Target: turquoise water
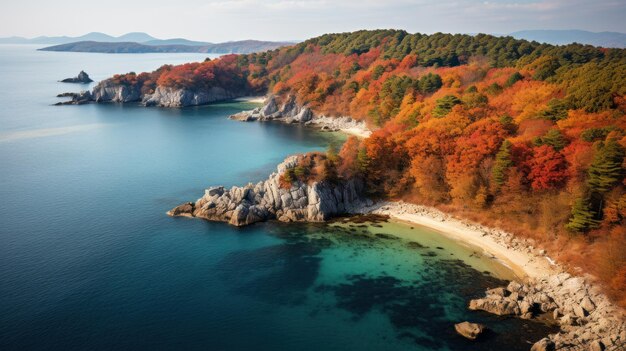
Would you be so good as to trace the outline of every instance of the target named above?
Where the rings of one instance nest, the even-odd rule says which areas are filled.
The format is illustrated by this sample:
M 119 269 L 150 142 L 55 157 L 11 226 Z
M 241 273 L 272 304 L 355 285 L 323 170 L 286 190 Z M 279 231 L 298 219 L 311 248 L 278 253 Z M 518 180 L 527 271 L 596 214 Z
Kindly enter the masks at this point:
M 52 106 L 59 92 L 81 90 L 81 86 L 56 82 L 85 70 L 97 81 L 118 72 L 152 70 L 165 63 L 180 63 L 204 59 L 206 55 L 182 54 L 120 55 L 38 52 L 31 46 L 0 46 L 0 245 L 0 350 L 251 350 L 433 350 L 469 350 L 528 349 L 525 340 L 533 340 L 548 332 L 544 326 L 465 311 L 466 301 L 509 274 L 496 263 L 429 230 L 392 223 L 337 223 L 326 225 L 265 223 L 241 229 L 205 221 L 166 217 L 165 212 L 177 204 L 199 197 L 207 185 L 234 185 L 262 179 L 288 154 L 324 149 L 331 142 L 343 140 L 340 135 L 278 124 L 240 123 L 225 119 L 229 114 L 255 106 L 248 103 L 232 103 L 185 109 L 160 109 L 115 105 Z M 485 340 L 473 344 L 453 334 L 452 323 L 467 319 L 486 322 L 494 331 Z

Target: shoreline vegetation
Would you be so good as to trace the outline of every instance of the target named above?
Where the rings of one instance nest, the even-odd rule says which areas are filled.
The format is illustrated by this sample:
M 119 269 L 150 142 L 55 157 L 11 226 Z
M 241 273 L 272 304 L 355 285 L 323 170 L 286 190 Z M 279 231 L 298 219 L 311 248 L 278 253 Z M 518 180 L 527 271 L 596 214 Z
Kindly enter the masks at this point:
M 469 218 L 476 217 L 515 233 L 515 238 L 498 244 L 519 246 L 520 253 L 503 250 L 494 244 L 487 247 L 529 271 L 528 281 L 487 293 L 487 298 L 471 301 L 470 308 L 531 319 L 537 313 L 552 313 L 563 331 L 533 346 L 533 350 L 621 349 L 626 342 L 623 313 L 616 306 L 626 306 L 626 180 L 626 50 L 601 48 L 576 44 L 556 46 L 487 35 L 412 34 L 394 29 L 323 35 L 289 47 L 251 55 L 227 55 L 215 60 L 176 66 L 166 65 L 153 72 L 121 74 L 99 83 L 93 91 L 72 95 L 72 104 L 95 102 L 139 102 L 146 106 L 175 107 L 193 106 L 253 95 L 270 94 L 264 106 L 230 116 L 239 121 L 276 121 L 309 125 L 327 118 L 332 122 L 319 123 L 320 129 L 355 131 L 339 123 L 357 123 L 375 130 L 365 138 L 349 137 L 341 149 L 298 156 L 263 183 L 241 187 L 208 189 L 203 197 L 173 209 L 170 215 L 186 215 L 244 225 L 268 219 L 318 221 L 351 212 L 356 203 L 345 200 L 346 182 L 353 182 L 351 189 L 362 189 L 357 198 L 408 199 L 452 210 L 463 209 Z M 545 248 L 562 265 L 577 268 L 575 277 L 562 273 L 544 276 L 536 263 L 549 260 L 544 253 L 535 259 L 536 246 Z M 599 291 L 600 283 L 617 304 L 612 306 Z M 581 276 L 589 273 L 599 279 L 588 285 Z

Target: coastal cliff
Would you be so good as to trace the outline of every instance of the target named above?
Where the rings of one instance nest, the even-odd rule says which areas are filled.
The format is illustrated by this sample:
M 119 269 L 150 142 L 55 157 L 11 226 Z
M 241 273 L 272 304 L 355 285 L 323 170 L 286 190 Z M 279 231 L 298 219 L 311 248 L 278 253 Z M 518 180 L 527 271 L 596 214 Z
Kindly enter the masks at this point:
M 184 89 L 177 89 L 158 86 L 153 94 L 147 94 L 142 97 L 142 103 L 146 106 L 173 107 L 179 107 L 203 105 L 215 102 L 228 100 L 243 96 L 243 92 L 239 93 L 227 90 L 220 87 L 214 87 L 204 91 L 195 91 Z
M 229 90 L 219 87 L 214 87 L 207 89 L 194 90 L 190 89 L 174 88 L 158 86 L 153 93 L 143 93 L 139 85 L 114 83 L 110 78 L 97 84 L 91 92 L 84 92 L 79 94 L 69 93 L 59 94 L 59 97 L 71 97 L 70 101 L 59 103 L 59 105 L 72 104 L 83 104 L 91 102 L 102 103 L 112 102 L 115 103 L 140 103 L 145 106 L 172 107 L 182 107 L 203 105 L 215 102 L 229 100 L 248 95 L 245 90 Z
M 93 89 L 91 95 L 91 101 L 98 102 L 114 102 L 121 103 L 141 101 L 142 97 L 140 89 L 135 86 L 114 83 L 110 80 L 104 80 L 96 85 Z
M 327 181 L 311 182 L 293 181 L 289 187 L 285 187 L 280 178 L 284 173 L 295 168 L 298 164 L 298 156 L 291 156 L 277 166 L 277 172 L 272 173 L 266 180 L 253 184 L 227 189 L 221 186 L 206 189 L 205 194 L 195 202 L 189 202 L 176 207 L 166 213 L 171 216 L 184 216 L 224 222 L 237 226 L 243 226 L 257 222 L 275 219 L 286 222 L 300 221 L 315 222 L 321 222 L 338 215 L 354 213 L 363 205 L 372 205 L 371 201 L 362 197 L 363 185 L 357 180 L 339 181 L 335 182 Z

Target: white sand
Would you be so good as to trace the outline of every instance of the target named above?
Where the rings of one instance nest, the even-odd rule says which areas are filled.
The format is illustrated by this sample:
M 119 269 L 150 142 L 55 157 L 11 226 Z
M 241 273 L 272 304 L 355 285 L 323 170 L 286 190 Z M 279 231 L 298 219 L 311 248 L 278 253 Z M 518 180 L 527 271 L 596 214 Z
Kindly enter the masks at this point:
M 399 202 L 385 202 L 364 210 L 363 212 L 386 215 L 398 220 L 412 223 L 434 229 L 449 237 L 469 244 L 482 249 L 487 253 L 495 257 L 511 268 L 515 274 L 521 277 L 543 278 L 561 271 L 558 266 L 550 263 L 551 259 L 547 256 L 540 254 L 537 249 L 531 249 L 529 244 L 519 239 L 515 239 L 512 235 L 497 229 L 490 228 L 474 223 L 452 217 L 434 208 Z

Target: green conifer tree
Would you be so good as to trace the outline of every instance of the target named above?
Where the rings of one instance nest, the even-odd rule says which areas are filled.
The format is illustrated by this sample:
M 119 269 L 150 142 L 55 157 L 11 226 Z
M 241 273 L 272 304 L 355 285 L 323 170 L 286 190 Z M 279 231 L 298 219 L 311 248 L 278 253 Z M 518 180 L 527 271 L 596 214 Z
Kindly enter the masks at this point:
M 598 143 L 597 150 L 591 165 L 588 170 L 588 184 L 592 192 L 603 194 L 609 191 L 616 184 L 624 178 L 624 170 L 622 167 L 624 156 L 624 149 L 619 145 L 615 139 L 611 138 L 605 142 Z
M 596 219 L 597 215 L 594 211 L 590 209 L 591 200 L 588 195 L 580 197 L 575 201 L 571 211 L 572 216 L 566 226 L 568 230 L 576 232 L 583 232 L 591 229 L 598 228 L 600 221 Z
M 492 174 L 493 180 L 496 185 L 496 189 L 503 185 L 506 180 L 507 171 L 513 164 L 511 157 L 511 151 L 512 145 L 510 141 L 506 140 L 502 144 L 500 148 L 495 157 L 495 161 L 492 170 Z

